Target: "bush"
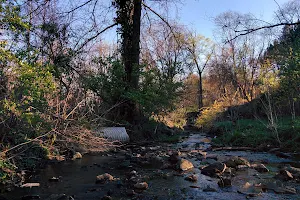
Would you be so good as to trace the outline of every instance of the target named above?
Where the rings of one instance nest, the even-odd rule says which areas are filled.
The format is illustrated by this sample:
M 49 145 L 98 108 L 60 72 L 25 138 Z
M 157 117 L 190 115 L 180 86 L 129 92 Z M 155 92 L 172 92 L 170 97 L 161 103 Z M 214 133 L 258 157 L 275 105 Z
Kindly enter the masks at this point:
M 86 89 L 93 91 L 102 99 L 104 104 L 109 108 L 122 102 L 128 101 L 136 103 L 138 105 L 141 112 L 149 118 L 153 113 L 157 113 L 163 110 L 165 111 L 171 108 L 177 96 L 178 89 L 181 85 L 180 83 L 174 82 L 164 78 L 163 74 L 157 69 L 145 69 L 141 65 L 139 70 L 136 70 L 137 75 L 142 81 L 139 82 L 138 88 L 134 88 L 125 81 L 126 73 L 124 67 L 120 61 L 115 59 L 110 58 L 105 61 L 101 60 L 101 64 L 104 70 L 99 70 L 98 74 L 87 74 L 83 81 Z M 94 59 L 97 61 L 100 59 Z
M 210 128 L 214 125 L 213 124 L 216 120 L 222 113 L 224 110 L 224 108 L 221 102 L 219 102 L 215 101 L 213 105 L 209 107 L 205 108 L 202 110 L 200 115 L 197 119 L 195 125 L 201 127 L 210 129 L 208 128 Z
M 15 169 L 16 169 L 16 167 L 5 159 L 5 158 L 0 156 L 0 183 L 6 182 L 7 181 L 13 177 Z
M 32 138 L 37 137 L 42 132 L 46 131 L 49 127 L 46 121 L 46 115 L 48 107 L 47 97 L 54 94 L 55 84 L 51 74 L 46 66 L 36 65 L 24 63 L 20 63 L 20 66 L 15 71 L 15 82 L 9 87 L 11 89 L 4 99 L 0 100 L 0 115 L 1 121 L 6 122 L 1 125 L 1 131 L 11 134 L 17 135 L 23 135 L 23 137 Z M 6 142 L 15 143 L 15 142 L 5 140 Z
M 3 42 L 0 47 L 0 62 L 2 66 L 1 75 L 1 86 L 6 89 L 1 91 L 0 102 L 0 119 L 2 123 L 0 125 L 0 153 L 14 146 L 28 141 L 51 129 L 48 123 L 48 104 L 49 96 L 53 97 L 56 89 L 56 85 L 53 77 L 51 73 L 52 68 L 48 65 L 43 65 L 37 61 L 32 63 L 21 57 L 15 53 L 8 50 Z M 12 157 L 9 161 L 5 159 L 5 155 L 0 156 L 0 182 L 2 182 L 6 179 L 11 178 L 16 168 L 9 162 L 12 162 L 19 167 L 24 167 L 29 168 L 34 167 L 41 159 L 45 158 L 46 150 L 39 144 L 25 145 L 7 153 L 7 156 Z M 24 152 L 26 151 L 28 157 L 32 157 L 32 159 L 28 159 L 24 158 Z
M 155 116 L 155 119 L 164 123 L 168 126 L 170 127 L 183 128 L 183 127 L 186 123 L 186 117 L 187 109 L 183 108 L 178 108 L 174 110 L 171 110 L 173 111 L 166 113 L 168 114 L 163 114 Z

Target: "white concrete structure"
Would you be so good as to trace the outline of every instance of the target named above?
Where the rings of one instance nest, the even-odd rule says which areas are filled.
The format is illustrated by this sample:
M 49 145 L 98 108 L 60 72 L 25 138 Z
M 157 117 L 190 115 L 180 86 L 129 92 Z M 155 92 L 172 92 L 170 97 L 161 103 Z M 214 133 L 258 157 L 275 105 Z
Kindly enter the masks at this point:
M 97 134 L 99 137 L 103 137 L 108 139 L 110 141 L 116 141 L 125 142 L 129 142 L 129 136 L 126 131 L 125 127 L 101 127 L 101 128 L 97 130 Z

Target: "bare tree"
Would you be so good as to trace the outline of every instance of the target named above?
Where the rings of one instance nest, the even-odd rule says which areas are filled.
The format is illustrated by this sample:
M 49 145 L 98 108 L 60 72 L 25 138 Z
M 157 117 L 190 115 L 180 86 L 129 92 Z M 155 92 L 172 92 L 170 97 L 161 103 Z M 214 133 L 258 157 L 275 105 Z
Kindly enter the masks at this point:
M 231 75 L 232 84 L 236 89 L 239 93 L 240 97 L 248 102 L 249 102 L 255 97 L 254 92 L 254 88 L 256 73 L 258 73 L 259 64 L 258 59 L 262 54 L 265 48 L 267 43 L 264 36 L 259 34 L 250 33 L 244 37 L 235 37 L 239 34 L 234 31 L 240 28 L 247 28 L 253 26 L 253 15 L 243 15 L 238 13 L 232 12 L 227 12 L 220 15 L 216 19 L 216 23 L 218 27 L 223 41 L 227 41 L 224 45 L 223 51 L 225 48 L 229 56 L 227 62 L 231 67 L 230 71 Z
M 190 65 L 191 67 L 196 69 L 197 72 L 199 77 L 198 90 L 198 106 L 199 112 L 203 105 L 203 82 L 202 77 L 203 79 L 203 73 L 212 57 L 214 50 L 214 46 L 210 40 L 200 35 L 196 35 L 192 33 L 189 33 L 186 40 L 186 46 L 188 53 L 190 61 Z
M 281 27 L 299 25 L 300 23 L 299 18 L 300 20 L 300 4 L 299 0 L 291 0 L 286 3 L 282 5 L 279 5 L 276 0 L 273 1 L 278 5 L 278 10 L 273 13 L 276 15 L 275 22 L 267 22 L 259 19 L 253 16 L 252 16 L 250 20 L 252 24 L 253 25 L 244 27 L 245 26 L 237 26 L 232 28 L 232 31 L 236 32 L 235 33 L 235 35 L 225 42 L 230 42 L 230 40 L 234 40 L 242 36 L 244 36 L 248 35 L 252 33 L 267 30 L 274 33 L 274 29 Z
M 175 23 L 167 25 L 163 22 L 157 22 L 153 23 L 144 30 L 142 36 L 142 55 L 142 59 L 146 64 L 152 68 L 158 68 L 164 75 L 164 77 L 170 81 L 175 81 L 176 77 L 178 79 L 186 71 L 187 65 L 187 52 L 185 46 L 185 42 L 184 27 L 180 25 Z M 173 27 L 171 31 L 169 26 Z

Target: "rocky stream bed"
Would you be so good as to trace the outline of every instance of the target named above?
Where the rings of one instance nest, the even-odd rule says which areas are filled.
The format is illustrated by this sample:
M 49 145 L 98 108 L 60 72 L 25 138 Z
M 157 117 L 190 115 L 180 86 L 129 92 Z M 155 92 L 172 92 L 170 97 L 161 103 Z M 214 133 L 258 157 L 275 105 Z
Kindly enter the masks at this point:
M 0 200 L 38 199 L 49 200 L 86 200 L 135 199 L 173 200 L 190 199 L 250 199 L 299 199 L 300 183 L 300 166 L 299 161 L 289 154 L 274 151 L 273 153 L 250 151 L 240 151 L 222 150 L 214 151 L 211 147 L 211 138 L 201 133 L 194 133 L 184 137 L 178 144 L 159 144 L 150 142 L 142 144 L 130 144 L 116 148 L 114 151 L 99 155 L 85 155 L 80 159 L 47 165 L 45 169 L 30 174 L 25 181 L 22 188 L 15 188 L 0 195 Z

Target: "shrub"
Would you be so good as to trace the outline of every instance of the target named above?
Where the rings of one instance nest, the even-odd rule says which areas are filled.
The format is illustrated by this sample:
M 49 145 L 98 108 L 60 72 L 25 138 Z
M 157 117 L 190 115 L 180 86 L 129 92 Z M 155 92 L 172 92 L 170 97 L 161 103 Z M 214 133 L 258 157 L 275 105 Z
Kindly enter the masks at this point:
M 178 108 L 170 112 L 165 115 L 159 116 L 163 119 L 158 118 L 159 120 L 157 121 L 162 121 L 168 126 L 172 127 L 183 128 L 183 127 L 186 123 L 186 117 L 187 109 L 183 108 Z
M 163 75 L 158 69 L 146 69 L 140 66 L 140 70 L 137 70 L 138 76 L 141 80 L 138 85 L 138 88 L 134 88 L 125 81 L 126 73 L 124 67 L 120 61 L 115 59 L 110 58 L 105 61 L 101 60 L 101 64 L 104 70 L 98 70 L 101 72 L 94 74 L 94 72 L 86 76 L 83 81 L 86 89 L 93 91 L 102 99 L 104 104 L 109 108 L 122 102 L 127 101 L 135 102 L 139 107 L 143 114 L 149 117 L 153 114 L 163 110 L 165 111 L 171 108 L 177 96 L 178 89 L 181 85 L 180 83 L 168 80 Z
M 11 179 L 14 174 L 14 170 L 17 168 L 15 166 L 2 157 L 0 157 L 0 183 L 4 182 L 10 179 Z
M 222 102 L 219 102 L 215 101 L 210 107 L 204 108 L 201 112 L 200 116 L 197 119 L 195 124 L 200 127 L 209 128 L 211 128 L 216 119 L 221 115 L 224 110 L 224 106 L 223 106 Z
M 13 52 L 7 49 L 5 43 L 1 43 L 0 48 L 1 80 L 1 84 L 2 88 L 6 88 L 1 92 L 0 101 L 0 119 L 2 123 L 0 125 L 0 152 L 5 152 L 4 150 L 18 144 L 26 142 L 40 135 L 49 129 L 47 114 L 48 109 L 48 102 L 49 96 L 54 96 L 56 88 L 56 85 L 53 77 L 51 73 L 51 66 L 42 64 L 38 62 L 30 62 Z M 31 145 L 25 145 L 10 152 L 6 155 L 12 158 L 8 161 L 4 155 L 0 156 L 0 183 L 14 175 L 15 166 L 9 163 L 13 160 L 13 161 L 17 166 L 34 167 L 40 158 L 45 158 L 46 153 L 46 149 L 39 144 Z M 26 151 L 27 156 L 35 157 L 32 159 L 23 159 L 24 157 L 23 151 Z

